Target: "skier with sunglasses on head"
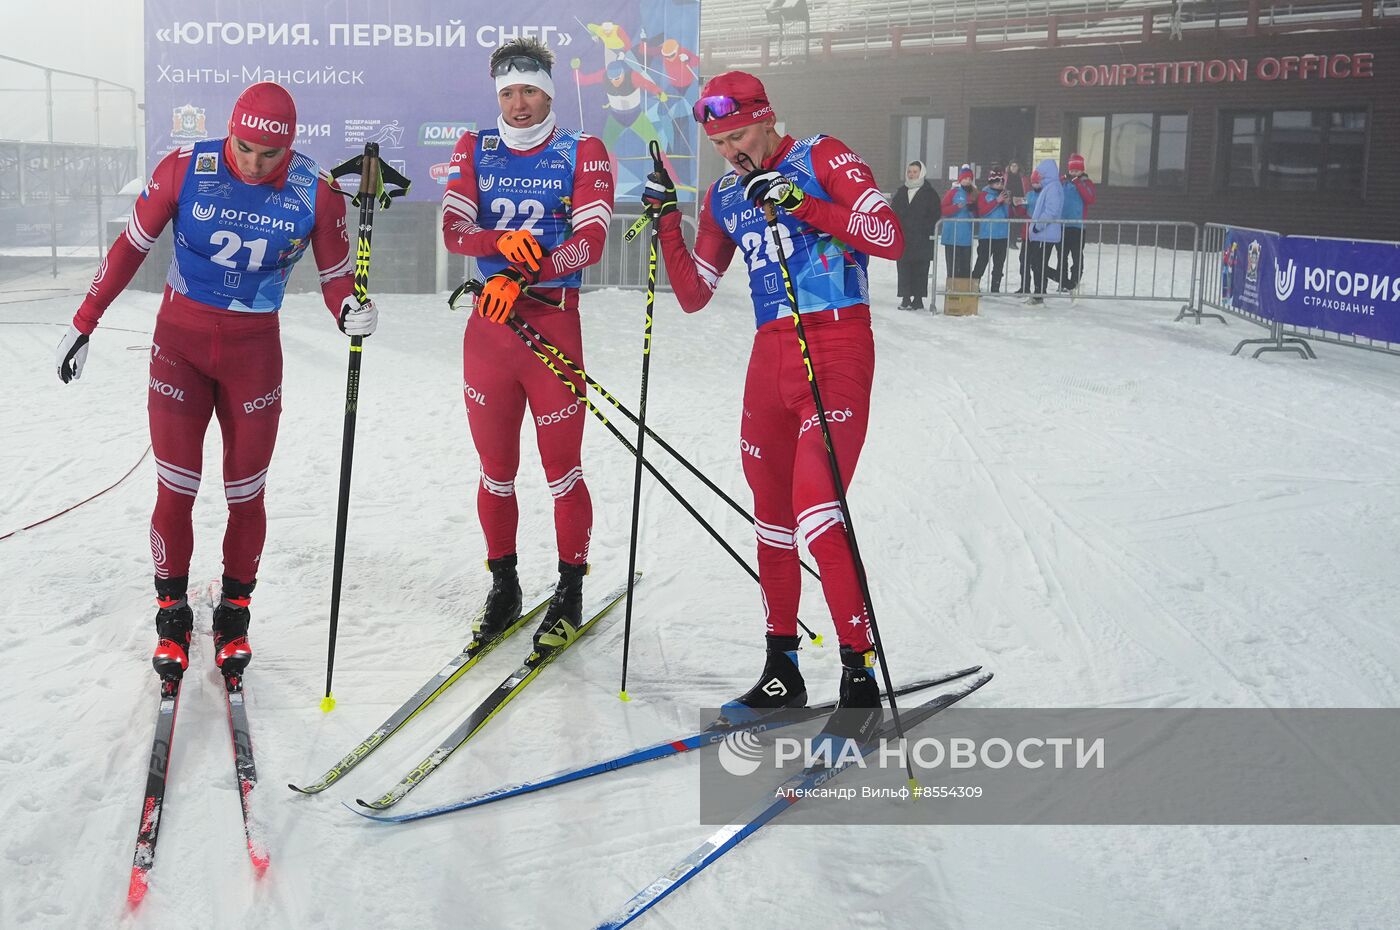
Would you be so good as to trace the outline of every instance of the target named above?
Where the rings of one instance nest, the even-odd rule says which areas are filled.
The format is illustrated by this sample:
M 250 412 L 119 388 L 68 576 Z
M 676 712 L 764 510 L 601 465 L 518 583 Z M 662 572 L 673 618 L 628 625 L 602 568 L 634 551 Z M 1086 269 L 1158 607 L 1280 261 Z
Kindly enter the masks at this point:
M 752 689 L 724 706 L 725 717 L 736 722 L 807 703 L 806 687 L 797 663 L 797 617 L 801 583 L 798 542 L 803 540 L 819 567 L 824 592 L 839 639 L 843 670 L 839 708 L 826 730 L 843 736 L 865 738 L 881 720 L 870 623 L 794 326 L 777 250 L 781 246 L 789 269 L 842 478 L 849 485 L 866 433 L 874 365 L 867 273 L 868 256 L 898 260 L 904 249 L 903 232 L 867 164 L 840 140 L 822 134 L 799 140 L 777 133 L 775 114 L 760 80 L 744 72 L 727 72 L 708 81 L 693 111 L 717 151 L 733 168 L 711 185 L 702 200 L 694 253 L 687 248 L 682 233 L 674 182 L 664 169 L 651 174 L 644 199 L 656 214 L 668 275 L 683 310 L 693 312 L 705 307 L 738 248 L 747 266 L 757 328 L 745 386 L 740 444 L 745 475 L 754 494 L 759 572 L 766 618 L 767 663 Z M 777 244 L 765 218 L 765 204 L 777 210 Z
M 574 639 L 581 623 L 583 578 L 586 572 L 593 511 L 580 460 L 585 407 L 504 323 L 513 313 L 530 323 L 580 367 L 585 363 L 577 308 L 583 268 L 601 259 L 613 208 L 613 175 L 609 154 L 600 140 L 556 125 L 553 103 L 552 52 L 540 41 L 526 38 L 498 47 L 489 60 L 500 109 L 496 128 L 463 134 L 451 159 L 443 202 L 443 237 L 448 251 L 476 258 L 485 286 L 464 334 L 464 395 L 470 432 L 482 466 L 476 506 L 485 537 L 492 585 L 476 637 L 489 640 L 510 628 L 522 614 L 522 595 L 517 573 L 517 504 L 514 485 L 519 463 L 521 426 L 527 403 L 533 416 L 538 447 L 554 505 L 559 580 L 535 639 L 537 646 L 556 647 Z M 583 380 L 573 377 L 580 394 Z

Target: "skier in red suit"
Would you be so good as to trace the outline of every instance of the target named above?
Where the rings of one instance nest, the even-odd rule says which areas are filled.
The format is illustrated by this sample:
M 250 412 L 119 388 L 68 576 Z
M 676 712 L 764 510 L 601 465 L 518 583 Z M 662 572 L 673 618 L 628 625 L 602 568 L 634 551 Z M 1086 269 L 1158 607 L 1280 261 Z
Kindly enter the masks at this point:
M 264 492 L 281 410 L 282 360 L 278 316 L 290 271 L 309 246 L 314 252 L 326 305 L 345 334 L 367 336 L 377 328 L 377 310 L 371 300 L 362 305 L 351 294 L 354 259 L 349 247 L 343 198 L 315 162 L 291 149 L 296 129 L 295 104 L 286 89 L 265 81 L 246 88 L 234 106 L 226 138 L 207 140 L 172 151 L 158 163 L 122 234 L 113 243 L 57 352 L 58 372 L 64 383 L 81 376 L 92 337 L 105 310 L 127 285 L 166 226 L 174 224 L 174 254 L 152 338 L 147 414 L 159 485 L 150 531 L 158 606 L 155 669 L 164 678 L 179 678 L 187 667 L 193 615 L 185 597 L 193 545 L 192 508 L 202 480 L 204 436 L 212 416 L 218 420 L 223 440 L 223 480 L 229 515 L 223 545 L 222 597 L 213 615 L 215 662 L 226 676 L 239 676 L 253 655 L 247 639 L 250 603 L 266 533 Z
M 522 615 L 522 595 L 517 573 L 517 503 L 514 484 L 519 465 L 521 424 L 528 403 L 544 470 L 554 502 L 559 581 L 536 637 L 537 644 L 554 647 L 572 639 L 581 625 L 582 583 L 587 567 L 593 510 L 580 459 L 586 408 L 505 324 L 512 312 L 530 323 L 580 367 L 584 362 L 578 305 L 583 268 L 601 260 L 613 208 L 613 176 L 609 154 L 599 139 L 557 126 L 553 110 L 552 51 L 535 39 L 521 39 L 497 48 L 490 60 L 501 112 L 495 129 L 464 133 L 453 154 L 443 201 L 443 237 L 449 251 L 474 257 L 487 280 L 464 336 L 464 394 L 470 432 L 482 466 L 476 506 L 487 544 L 487 566 L 494 578 L 475 636 L 488 639 L 501 635 Z
M 867 427 L 874 362 L 866 265 L 870 255 L 897 260 L 904 250 L 902 229 L 863 159 L 835 137 L 819 135 L 799 140 L 776 133 L 774 111 L 758 78 L 740 71 L 717 75 L 705 85 L 693 111 L 717 151 L 734 168 L 710 186 L 702 201 L 694 252 L 684 242 L 673 180 L 664 169 L 651 174 L 644 199 L 656 213 L 668 275 L 682 309 L 690 313 L 705 307 L 737 250 L 744 256 L 755 313 L 756 331 L 745 387 L 739 442 L 745 475 L 754 496 L 759 571 L 767 624 L 767 660 L 757 684 L 724 708 L 729 720 L 747 720 L 780 707 L 805 706 L 807 689 L 797 665 L 797 615 L 801 584 L 798 544 L 804 542 L 819 566 L 823 589 L 842 649 L 841 716 L 828 724 L 829 731 L 864 736 L 878 723 L 880 700 L 873 673 L 875 659 L 868 617 L 792 317 L 777 250 L 783 248 L 843 480 L 852 481 Z M 777 243 L 761 207 L 768 205 L 777 212 Z

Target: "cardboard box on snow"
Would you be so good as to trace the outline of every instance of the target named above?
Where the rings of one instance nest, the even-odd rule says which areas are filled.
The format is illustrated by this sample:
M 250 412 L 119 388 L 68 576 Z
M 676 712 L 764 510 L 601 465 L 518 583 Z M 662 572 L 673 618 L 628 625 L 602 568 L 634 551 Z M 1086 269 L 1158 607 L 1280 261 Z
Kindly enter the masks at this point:
M 955 278 L 951 277 L 946 279 L 946 292 L 944 310 L 945 315 L 965 316 L 978 314 L 979 290 L 979 280 L 971 278 Z

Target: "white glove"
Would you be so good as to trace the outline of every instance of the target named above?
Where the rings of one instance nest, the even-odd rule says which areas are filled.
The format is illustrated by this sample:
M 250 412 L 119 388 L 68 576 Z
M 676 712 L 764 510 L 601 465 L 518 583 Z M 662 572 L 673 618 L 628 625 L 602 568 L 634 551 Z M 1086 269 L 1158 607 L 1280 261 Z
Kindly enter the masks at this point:
M 71 324 L 56 350 L 56 366 L 58 375 L 62 382 L 66 383 L 80 378 L 88 353 L 89 335 L 81 333 L 76 327 Z
M 347 296 L 343 302 L 339 317 L 339 328 L 347 335 L 353 337 L 365 337 L 373 334 L 377 327 L 378 311 L 372 299 L 367 299 L 362 305 L 352 296 Z

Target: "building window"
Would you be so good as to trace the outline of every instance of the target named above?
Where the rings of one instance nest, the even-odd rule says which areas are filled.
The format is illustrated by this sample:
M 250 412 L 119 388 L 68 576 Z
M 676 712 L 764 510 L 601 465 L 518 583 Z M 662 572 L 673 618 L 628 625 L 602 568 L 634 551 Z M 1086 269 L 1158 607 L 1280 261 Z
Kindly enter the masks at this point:
M 1085 156 L 1087 174 L 1109 186 L 1183 189 L 1185 185 L 1187 118 L 1186 114 L 1120 113 L 1077 117 L 1076 149 Z
M 1361 191 L 1363 184 L 1368 118 L 1364 111 L 1281 110 L 1277 111 L 1225 113 L 1222 119 L 1223 182 L 1227 188 L 1297 191 L 1335 190 Z
M 1187 135 L 1187 116 L 1183 114 L 1165 114 L 1157 116 L 1157 126 L 1155 160 L 1155 186 L 1185 189 L 1186 177 Z
M 944 147 L 944 119 L 940 118 L 916 116 L 898 116 L 901 160 L 894 175 L 902 183 L 907 165 L 916 160 L 924 164 L 928 178 L 935 181 L 944 175 L 943 151 Z

